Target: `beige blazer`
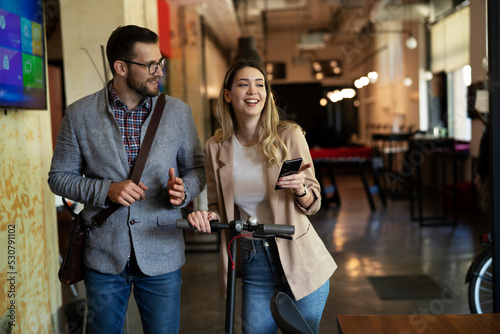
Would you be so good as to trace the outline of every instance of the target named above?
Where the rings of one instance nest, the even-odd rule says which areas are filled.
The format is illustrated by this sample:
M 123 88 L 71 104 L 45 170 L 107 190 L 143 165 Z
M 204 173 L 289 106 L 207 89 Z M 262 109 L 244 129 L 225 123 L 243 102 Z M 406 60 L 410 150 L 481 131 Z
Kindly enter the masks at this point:
M 301 207 L 291 189 L 274 190 L 281 166 L 268 167 L 267 174 L 267 185 L 271 210 L 276 224 L 286 224 L 295 226 L 295 233 L 292 240 L 276 239 L 281 262 L 286 276 L 294 296 L 298 300 L 313 292 L 327 281 L 338 267 L 306 216 L 314 214 L 320 209 L 321 202 L 320 187 L 315 177 L 314 167 L 305 170 L 306 177 L 305 182 L 307 189 L 315 195 L 316 199 L 308 209 Z M 208 208 L 219 215 L 223 224 L 238 218 L 238 213 L 235 209 L 234 198 L 233 171 L 233 152 L 234 136 L 220 144 L 213 137 L 208 140 L 205 148 L 206 172 L 208 192 Z M 302 131 L 297 128 L 288 128 L 280 135 L 289 150 L 288 159 L 303 157 L 303 163 L 312 162 L 308 146 Z M 221 261 L 220 269 L 221 295 L 225 297 L 227 282 L 227 238 L 223 232 L 221 240 Z

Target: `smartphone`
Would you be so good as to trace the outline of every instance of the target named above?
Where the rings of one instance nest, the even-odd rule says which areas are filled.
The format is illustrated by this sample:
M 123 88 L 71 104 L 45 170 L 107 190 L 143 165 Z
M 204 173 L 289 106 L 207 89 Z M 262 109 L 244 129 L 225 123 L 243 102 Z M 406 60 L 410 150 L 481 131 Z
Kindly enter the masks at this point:
M 298 159 L 293 159 L 285 161 L 284 160 L 277 182 L 281 177 L 293 174 L 298 173 L 299 170 L 302 163 L 302 158 L 296 158 Z M 276 185 L 275 190 L 283 189 L 280 186 Z

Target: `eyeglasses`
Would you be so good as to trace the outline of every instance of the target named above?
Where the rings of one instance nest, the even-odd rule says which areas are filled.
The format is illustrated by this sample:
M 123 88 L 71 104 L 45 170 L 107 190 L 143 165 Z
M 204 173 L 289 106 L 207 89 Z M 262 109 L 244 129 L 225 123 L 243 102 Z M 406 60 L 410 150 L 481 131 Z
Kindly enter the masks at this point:
M 154 75 L 157 71 L 159 67 L 160 68 L 163 70 L 165 62 L 165 58 L 164 60 L 163 58 L 157 63 L 144 64 L 132 61 L 124 60 L 122 60 L 123 62 L 128 63 L 135 64 L 140 66 L 147 67 L 148 71 L 150 75 Z

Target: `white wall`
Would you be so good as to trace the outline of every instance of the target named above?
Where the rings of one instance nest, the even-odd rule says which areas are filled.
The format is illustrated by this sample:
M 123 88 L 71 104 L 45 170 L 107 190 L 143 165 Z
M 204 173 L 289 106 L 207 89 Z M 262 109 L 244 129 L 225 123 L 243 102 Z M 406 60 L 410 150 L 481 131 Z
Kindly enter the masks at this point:
M 61 24 L 64 67 L 66 102 L 69 104 L 104 87 L 106 83 L 105 78 L 107 71 L 109 80 L 111 76 L 107 61 L 101 50 L 101 46 L 105 48 L 108 39 L 111 33 L 120 25 L 134 24 L 146 27 L 158 33 L 157 15 L 157 0 L 87 0 L 85 1 L 61 1 L 60 5 L 61 11 Z

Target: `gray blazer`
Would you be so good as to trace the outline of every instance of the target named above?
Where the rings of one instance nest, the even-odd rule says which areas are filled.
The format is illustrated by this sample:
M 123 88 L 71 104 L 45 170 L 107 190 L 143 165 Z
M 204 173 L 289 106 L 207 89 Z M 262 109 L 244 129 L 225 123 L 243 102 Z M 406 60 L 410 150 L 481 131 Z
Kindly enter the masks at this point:
M 204 155 L 192 115 L 190 107 L 180 100 L 166 95 L 166 103 L 163 114 L 140 181 L 150 188 L 146 192 L 146 199 L 135 203 L 128 207 L 120 207 L 100 228 L 94 227 L 87 236 L 84 248 L 84 264 L 90 268 L 102 273 L 117 274 L 124 270 L 130 250 L 134 249 L 139 267 L 146 275 L 159 275 L 175 271 L 185 263 L 183 232 L 175 228 L 176 220 L 182 218 L 180 207 L 175 207 L 170 204 L 167 189 L 168 171 L 170 167 L 175 167 L 176 175 L 182 177 L 188 196 L 186 204 L 197 196 L 205 186 Z M 108 90 L 106 86 L 103 90 L 83 98 L 68 106 L 63 120 L 52 160 L 48 181 L 51 190 L 56 194 L 84 204 L 83 217 L 86 224 L 90 224 L 92 217 L 107 205 L 106 200 L 108 190 L 111 182 L 118 182 L 131 178 L 126 151 L 118 125 L 109 105 L 107 95 Z M 144 138 L 152 112 L 141 128 L 141 143 Z M 153 100 L 153 109 L 156 102 L 157 96 Z

